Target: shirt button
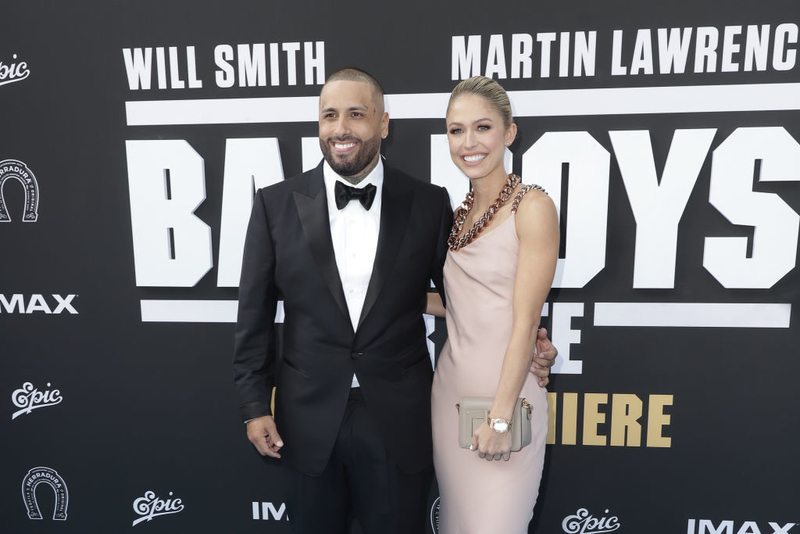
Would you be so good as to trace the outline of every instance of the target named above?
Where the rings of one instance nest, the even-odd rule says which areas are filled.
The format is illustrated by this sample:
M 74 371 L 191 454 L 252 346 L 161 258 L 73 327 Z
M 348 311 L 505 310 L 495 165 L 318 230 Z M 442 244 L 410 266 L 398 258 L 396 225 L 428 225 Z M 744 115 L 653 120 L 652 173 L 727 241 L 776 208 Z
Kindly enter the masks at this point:
M 351 294 L 353 294 L 355 292 L 354 289 L 350 289 L 347 291 Z

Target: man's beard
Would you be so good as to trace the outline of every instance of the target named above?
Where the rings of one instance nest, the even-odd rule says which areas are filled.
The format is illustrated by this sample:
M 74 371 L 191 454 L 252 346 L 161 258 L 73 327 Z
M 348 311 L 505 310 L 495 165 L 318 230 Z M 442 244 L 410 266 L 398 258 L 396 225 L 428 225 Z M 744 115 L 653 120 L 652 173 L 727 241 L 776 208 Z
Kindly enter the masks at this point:
M 374 159 L 380 148 L 380 141 L 377 136 L 365 142 L 358 138 L 353 136 L 347 136 L 345 137 L 331 137 L 325 140 L 320 139 L 320 146 L 325 160 L 338 175 L 345 177 L 349 177 L 360 174 L 370 163 Z M 347 142 L 354 141 L 360 143 L 360 148 L 356 153 L 344 160 L 337 160 L 334 154 L 332 153 L 331 142 Z

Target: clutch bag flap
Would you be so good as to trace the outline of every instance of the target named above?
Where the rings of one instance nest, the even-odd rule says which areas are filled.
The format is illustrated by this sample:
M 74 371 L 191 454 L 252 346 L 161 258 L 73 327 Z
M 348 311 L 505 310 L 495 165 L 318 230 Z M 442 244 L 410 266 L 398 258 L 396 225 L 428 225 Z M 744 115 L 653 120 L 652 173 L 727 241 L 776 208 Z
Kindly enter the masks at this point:
M 459 447 L 469 449 L 474 433 L 483 422 L 487 421 L 489 412 L 494 399 L 490 397 L 465 397 L 456 405 L 459 415 L 458 437 Z M 519 398 L 513 412 L 510 431 L 512 440 L 511 451 L 516 452 L 531 442 L 531 427 L 530 422 L 532 407 L 525 398 Z

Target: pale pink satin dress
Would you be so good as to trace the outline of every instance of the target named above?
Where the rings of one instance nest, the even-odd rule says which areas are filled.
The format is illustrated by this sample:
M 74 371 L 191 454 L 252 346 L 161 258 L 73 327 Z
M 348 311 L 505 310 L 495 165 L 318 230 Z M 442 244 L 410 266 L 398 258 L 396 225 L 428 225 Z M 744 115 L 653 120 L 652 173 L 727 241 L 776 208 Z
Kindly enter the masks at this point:
M 512 324 L 512 300 L 519 250 L 515 213 L 497 225 L 490 225 L 472 242 L 458 251 L 449 251 L 444 265 L 444 282 L 447 300 L 446 319 L 448 339 L 438 360 L 432 388 L 432 412 L 434 464 L 440 492 L 439 532 L 445 534 L 526 534 L 538 493 L 543 468 L 548 420 L 547 391 L 538 386 L 536 377 L 529 373 L 521 393 L 532 404 L 532 443 L 517 452 L 512 452 L 509 461 L 487 461 L 478 457 L 476 452 L 460 448 L 457 440 L 458 416 L 456 405 L 463 396 L 494 396 L 499 380 L 505 351 L 510 339 Z

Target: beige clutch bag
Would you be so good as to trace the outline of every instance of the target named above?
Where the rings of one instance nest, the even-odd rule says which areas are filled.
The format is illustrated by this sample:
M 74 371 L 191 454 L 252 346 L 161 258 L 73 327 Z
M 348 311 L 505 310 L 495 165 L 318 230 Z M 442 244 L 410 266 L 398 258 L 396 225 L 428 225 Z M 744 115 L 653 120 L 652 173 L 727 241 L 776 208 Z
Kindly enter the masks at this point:
M 474 433 L 481 424 L 487 420 L 490 408 L 494 399 L 490 397 L 464 397 L 456 406 L 459 413 L 458 441 L 461 448 L 470 448 Z M 531 427 L 530 422 L 532 407 L 525 398 L 519 398 L 513 412 L 510 429 L 511 437 L 511 451 L 516 452 L 531 442 Z

